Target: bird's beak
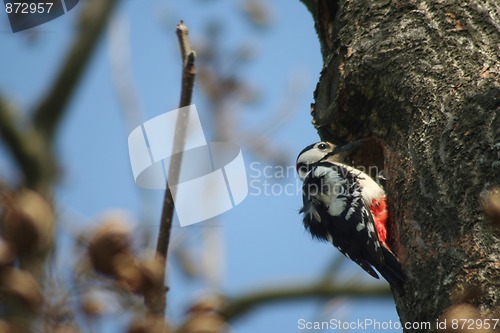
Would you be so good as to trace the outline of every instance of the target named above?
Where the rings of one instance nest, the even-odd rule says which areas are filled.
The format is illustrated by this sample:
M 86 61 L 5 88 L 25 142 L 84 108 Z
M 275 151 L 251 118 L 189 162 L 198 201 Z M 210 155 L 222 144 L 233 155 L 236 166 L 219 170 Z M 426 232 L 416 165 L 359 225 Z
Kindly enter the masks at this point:
M 329 157 L 344 153 L 348 153 L 352 152 L 361 146 L 365 141 L 366 140 L 360 140 L 341 146 L 339 146 L 335 147 L 333 151 L 324 156 L 321 160 L 323 161 L 328 159 Z
M 365 141 L 366 140 L 361 140 L 351 143 L 338 147 L 337 147 L 333 150 L 332 154 L 336 154 L 341 153 L 351 152 L 360 147 Z

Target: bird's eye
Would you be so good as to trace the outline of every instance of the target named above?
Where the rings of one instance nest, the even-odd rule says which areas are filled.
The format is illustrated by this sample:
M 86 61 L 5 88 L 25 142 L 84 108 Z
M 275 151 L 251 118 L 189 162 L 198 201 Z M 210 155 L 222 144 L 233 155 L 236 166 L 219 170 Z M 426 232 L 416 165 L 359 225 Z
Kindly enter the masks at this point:
M 326 150 L 328 147 L 329 146 L 325 143 L 321 143 L 318 145 L 318 149 L 322 150 Z

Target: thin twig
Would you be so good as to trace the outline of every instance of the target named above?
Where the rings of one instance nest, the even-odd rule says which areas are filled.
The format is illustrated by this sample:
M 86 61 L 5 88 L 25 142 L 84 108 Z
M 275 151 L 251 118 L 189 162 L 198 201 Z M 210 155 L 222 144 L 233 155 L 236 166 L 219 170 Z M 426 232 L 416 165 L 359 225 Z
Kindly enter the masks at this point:
M 188 38 L 188 31 L 187 27 L 181 19 L 181 23 L 177 25 L 176 33 L 178 37 L 180 52 L 181 50 L 181 55 L 183 62 L 183 66 L 185 66 L 188 55 L 192 52 Z
M 158 237 L 156 250 L 158 255 L 164 262 L 164 267 L 166 267 L 174 209 L 174 198 L 169 184 L 177 184 L 178 182 L 182 160 L 182 153 L 176 153 L 171 159 L 168 175 L 167 187 L 165 193 L 159 232 Z M 179 107 L 184 107 L 191 104 L 196 69 L 194 64 L 195 58 L 195 53 L 191 50 L 188 38 L 188 30 L 186 25 L 182 21 L 177 26 L 177 34 L 183 63 L 182 72 L 182 86 Z M 145 296 L 145 303 L 150 313 L 162 316 L 165 312 L 167 301 L 166 295 L 167 289 L 162 290 L 155 290 Z M 183 112 L 178 115 L 175 132 L 173 147 L 173 152 L 182 152 L 183 148 L 185 144 L 187 124 L 187 113 Z M 163 281 L 166 273 L 162 272 L 163 276 Z

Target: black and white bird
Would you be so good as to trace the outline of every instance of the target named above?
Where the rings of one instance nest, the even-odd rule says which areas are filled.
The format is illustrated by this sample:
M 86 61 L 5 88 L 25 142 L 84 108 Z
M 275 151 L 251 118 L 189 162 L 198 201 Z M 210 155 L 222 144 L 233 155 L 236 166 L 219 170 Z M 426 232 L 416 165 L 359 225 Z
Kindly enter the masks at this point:
M 387 214 L 385 196 L 385 191 L 370 177 L 366 173 L 347 165 L 334 161 L 334 155 L 356 148 L 359 144 L 354 144 L 338 147 L 328 142 L 319 142 L 305 148 L 299 155 L 297 159 L 297 171 L 303 182 L 303 206 L 300 211 L 303 215 L 303 224 L 314 238 L 331 243 L 343 254 L 360 266 L 373 277 L 379 278 L 375 268 L 400 294 L 404 293 L 405 275 L 399 261 L 390 249 L 386 242 L 387 234 Z

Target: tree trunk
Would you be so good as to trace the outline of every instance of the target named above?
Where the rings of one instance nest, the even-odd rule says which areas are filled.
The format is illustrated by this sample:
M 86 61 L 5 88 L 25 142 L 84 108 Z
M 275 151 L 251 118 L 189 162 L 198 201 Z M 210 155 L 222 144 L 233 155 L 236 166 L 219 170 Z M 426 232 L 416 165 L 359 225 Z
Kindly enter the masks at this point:
M 498 0 L 459 1 L 431 0 L 303 0 L 313 16 L 321 47 L 324 65 L 315 93 L 315 102 L 312 106 L 313 123 L 323 139 L 338 143 L 366 138 L 371 138 L 356 163 L 373 164 L 384 169 L 390 216 L 390 244 L 401 261 L 408 277 L 405 296 L 395 298 L 401 322 L 430 322 L 436 328 L 436 319 L 447 320 L 450 328 L 452 318 L 499 318 L 500 298 L 500 196 L 493 187 L 500 184 L 500 5 Z

